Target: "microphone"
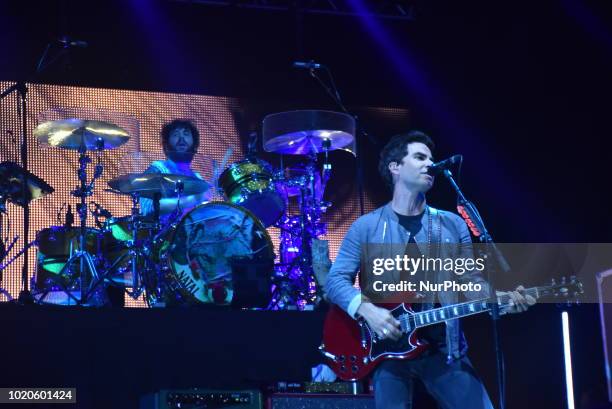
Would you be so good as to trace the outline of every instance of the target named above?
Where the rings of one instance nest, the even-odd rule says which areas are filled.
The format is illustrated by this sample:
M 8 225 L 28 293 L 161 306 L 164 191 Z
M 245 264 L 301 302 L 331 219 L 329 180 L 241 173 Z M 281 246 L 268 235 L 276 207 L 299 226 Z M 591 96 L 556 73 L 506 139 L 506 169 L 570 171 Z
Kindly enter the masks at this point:
M 57 40 L 60 45 L 64 48 L 87 48 L 89 44 L 85 41 L 79 40 L 73 40 L 66 36 L 62 36 L 64 37 L 61 37 Z
M 296 61 L 293 63 L 293 67 L 296 68 L 314 70 L 322 68 L 324 66 L 321 64 L 316 63 L 312 60 L 308 62 Z
M 449 168 L 463 159 L 462 155 L 457 154 L 452 156 L 449 158 L 433 164 L 428 168 L 427 173 L 433 176 L 438 174 Z
M 64 227 L 71 228 L 74 223 L 74 214 L 73 214 L 71 205 L 69 203 L 65 217 L 65 220 Z
M 110 211 L 106 209 L 101 205 L 95 202 L 93 202 L 94 206 L 95 206 L 96 212 L 98 216 L 103 217 L 109 219 L 113 217 Z

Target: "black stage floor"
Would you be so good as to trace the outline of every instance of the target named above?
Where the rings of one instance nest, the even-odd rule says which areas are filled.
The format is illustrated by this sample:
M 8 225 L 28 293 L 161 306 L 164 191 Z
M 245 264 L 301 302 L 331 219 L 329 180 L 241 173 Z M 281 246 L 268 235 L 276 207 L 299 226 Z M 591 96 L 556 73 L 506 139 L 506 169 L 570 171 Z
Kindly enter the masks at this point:
M 317 364 L 320 358 L 317 348 L 320 342 L 323 312 L 273 311 L 239 311 L 192 308 L 160 309 L 100 309 L 26 306 L 0 305 L 0 337 L 1 387 L 22 386 L 28 385 L 46 387 L 77 386 L 79 408 L 137 408 L 139 396 L 162 388 L 256 386 L 279 380 L 310 380 L 310 367 Z
M 0 387 L 77 387 L 78 405 L 65 405 L 72 408 L 137 408 L 139 396 L 161 389 L 195 387 L 261 387 L 277 381 L 309 380 L 311 367 L 321 362 L 317 348 L 320 342 L 324 311 L 303 312 L 293 311 L 244 311 L 197 308 L 141 309 L 21 306 L 3 303 L 0 308 Z M 508 408 L 564 408 L 565 393 L 560 316 L 559 309 L 553 305 L 538 305 L 526 313 L 505 317 L 500 323 L 506 359 L 508 400 Z M 585 305 L 571 309 L 572 345 L 577 402 L 588 391 L 602 386 L 604 377 L 603 350 L 599 333 L 599 321 L 597 305 Z M 489 319 L 482 315 L 464 319 L 464 328 L 470 344 L 470 357 L 493 398 L 495 394 L 495 371 Z M 27 405 L 14 405 L 22 409 Z

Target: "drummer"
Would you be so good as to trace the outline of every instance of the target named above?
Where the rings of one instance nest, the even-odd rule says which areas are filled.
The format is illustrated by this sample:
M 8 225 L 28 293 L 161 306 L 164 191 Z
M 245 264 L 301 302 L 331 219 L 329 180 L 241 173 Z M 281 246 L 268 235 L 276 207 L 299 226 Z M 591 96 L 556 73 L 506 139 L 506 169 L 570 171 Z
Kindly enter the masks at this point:
M 163 126 L 161 133 L 161 142 L 166 159 L 154 161 L 144 173 L 176 174 L 203 178 L 199 173 L 192 170 L 191 164 L 200 144 L 200 135 L 194 124 L 188 120 L 176 119 Z M 210 191 L 204 193 L 188 196 L 181 196 L 180 201 L 180 207 L 183 213 L 188 211 L 194 207 L 211 199 L 212 192 Z M 160 215 L 162 219 L 166 219 L 177 209 L 177 197 L 163 198 L 163 193 L 160 202 Z M 152 199 L 140 198 L 141 211 L 143 215 L 154 214 L 153 203 Z

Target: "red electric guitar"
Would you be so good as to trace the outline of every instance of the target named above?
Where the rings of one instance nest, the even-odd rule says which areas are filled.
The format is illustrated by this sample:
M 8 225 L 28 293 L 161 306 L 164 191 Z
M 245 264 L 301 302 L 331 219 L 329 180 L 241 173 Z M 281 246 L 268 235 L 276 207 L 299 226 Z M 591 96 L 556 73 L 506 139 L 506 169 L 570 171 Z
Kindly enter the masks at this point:
M 363 319 L 355 320 L 334 304 L 328 312 L 323 329 L 323 344 L 318 348 L 327 359 L 329 365 L 340 379 L 347 381 L 358 380 L 368 375 L 383 359 L 413 359 L 422 353 L 429 345 L 417 337 L 417 329 L 449 320 L 489 311 L 490 307 L 486 299 L 450 305 L 421 312 L 414 312 L 409 304 L 398 304 L 393 308 L 389 308 L 394 317 L 398 320 L 405 335 L 396 341 L 388 339 L 380 340 Z M 550 285 L 525 289 L 525 293 L 537 299 L 546 296 L 563 297 L 565 301 L 582 293 L 582 284 L 573 276 L 568 283 L 564 277 L 560 283 L 554 282 Z M 505 295 L 498 298 L 501 311 L 512 306 L 509 296 Z

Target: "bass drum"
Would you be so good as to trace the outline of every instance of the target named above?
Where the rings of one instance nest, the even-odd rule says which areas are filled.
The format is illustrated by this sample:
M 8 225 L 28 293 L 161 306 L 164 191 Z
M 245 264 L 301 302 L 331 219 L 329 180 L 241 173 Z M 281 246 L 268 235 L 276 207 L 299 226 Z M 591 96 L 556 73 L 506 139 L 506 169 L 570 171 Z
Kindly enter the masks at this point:
M 270 288 L 269 281 L 272 275 L 274 259 L 273 246 L 268 233 L 260 221 L 245 208 L 224 202 L 211 202 L 197 206 L 186 214 L 178 224 L 163 234 L 166 238 L 158 241 L 158 262 L 165 273 L 165 282 L 171 293 L 187 303 L 225 305 L 231 304 L 246 307 L 264 307 L 262 296 L 268 303 Z

